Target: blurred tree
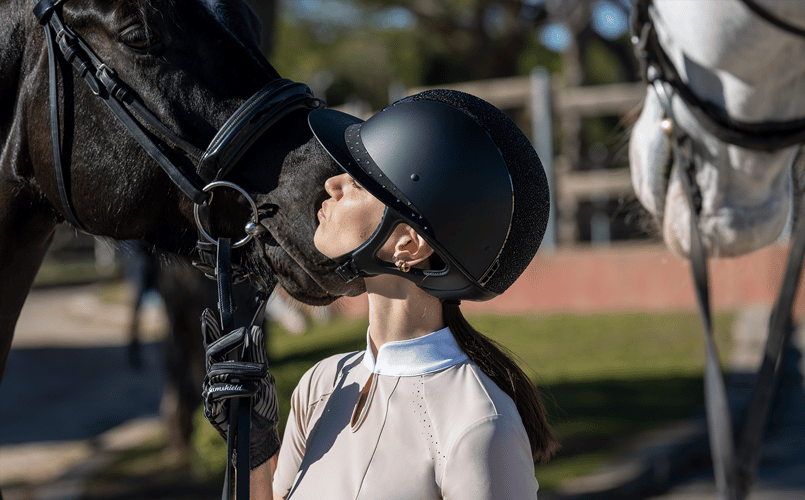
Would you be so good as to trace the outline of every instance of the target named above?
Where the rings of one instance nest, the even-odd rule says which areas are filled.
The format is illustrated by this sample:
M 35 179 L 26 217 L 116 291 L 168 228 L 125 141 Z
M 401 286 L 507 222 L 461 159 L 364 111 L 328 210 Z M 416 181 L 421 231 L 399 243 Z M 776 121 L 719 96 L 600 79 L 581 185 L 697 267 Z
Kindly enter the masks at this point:
M 422 84 L 436 84 L 457 79 L 483 79 L 515 75 L 517 71 L 517 62 L 534 30 L 534 25 L 548 18 L 545 9 L 531 9 L 524 2 L 517 0 L 359 0 L 364 4 L 374 8 L 400 8 L 408 10 L 416 20 L 421 53 L 430 56 L 422 60 L 425 65 Z
M 263 20 L 264 47 L 273 47 L 273 52 L 266 52 L 282 75 L 309 83 L 333 105 L 338 105 L 356 97 L 369 101 L 374 108 L 387 104 L 390 85 L 397 83 L 407 87 L 529 74 L 533 66 L 543 66 L 553 73 L 561 75 L 566 86 L 628 80 L 637 78 L 630 44 L 622 32 L 606 33 L 607 22 L 617 17 L 626 19 L 631 9 L 630 0 L 308 0 L 283 3 L 278 11 L 277 0 L 248 0 Z M 553 43 L 550 34 L 564 30 L 567 43 Z
M 272 63 L 283 76 L 306 83 L 331 106 L 360 103 L 351 112 L 358 114 L 382 108 L 399 92 L 392 89 L 442 85 L 466 81 L 528 75 L 535 66 L 546 67 L 563 87 L 634 81 L 640 79 L 627 28 L 633 0 L 289 0 L 247 0 L 263 20 L 263 47 Z M 555 165 L 555 174 L 561 176 L 568 171 L 625 167 L 624 145 L 626 136 L 622 116 L 582 117 L 581 113 L 564 113 L 556 123 L 556 152 L 562 155 L 562 161 Z M 561 241 L 576 241 L 575 235 L 560 235 Z M 566 217 L 575 218 L 574 210 L 564 210 Z

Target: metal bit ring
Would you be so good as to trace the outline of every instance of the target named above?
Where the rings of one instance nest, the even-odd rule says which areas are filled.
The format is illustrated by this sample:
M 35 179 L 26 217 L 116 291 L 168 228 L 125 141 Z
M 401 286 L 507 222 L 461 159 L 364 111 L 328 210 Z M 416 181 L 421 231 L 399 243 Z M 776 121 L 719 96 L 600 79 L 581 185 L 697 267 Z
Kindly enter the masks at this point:
M 208 192 L 217 187 L 227 187 L 236 190 L 246 198 L 250 205 L 252 210 L 252 217 L 247 226 L 255 225 L 259 225 L 258 210 L 256 204 L 249 194 L 239 186 L 230 182 L 224 181 L 215 181 L 203 188 L 203 192 Z M 217 240 L 212 237 L 204 228 L 201 222 L 199 214 L 199 204 L 194 205 L 194 216 L 199 232 L 210 242 L 217 245 Z M 237 248 L 242 246 L 249 242 L 253 237 L 255 233 L 247 233 L 244 238 L 232 244 L 232 248 Z M 212 201 L 212 195 L 205 204 L 210 205 Z

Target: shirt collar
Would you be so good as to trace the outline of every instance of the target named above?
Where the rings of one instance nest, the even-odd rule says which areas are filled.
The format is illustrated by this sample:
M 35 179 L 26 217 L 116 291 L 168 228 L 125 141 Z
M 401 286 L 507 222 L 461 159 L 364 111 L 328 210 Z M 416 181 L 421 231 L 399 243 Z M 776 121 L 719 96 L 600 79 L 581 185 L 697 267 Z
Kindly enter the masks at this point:
M 467 355 L 463 352 L 456 342 L 450 329 L 446 327 L 430 334 L 414 339 L 388 342 L 379 347 L 377 361 L 373 357 L 368 331 L 367 332 L 367 347 L 363 361 L 364 366 L 373 373 L 390 376 L 416 376 L 434 372 L 457 364 L 467 359 Z

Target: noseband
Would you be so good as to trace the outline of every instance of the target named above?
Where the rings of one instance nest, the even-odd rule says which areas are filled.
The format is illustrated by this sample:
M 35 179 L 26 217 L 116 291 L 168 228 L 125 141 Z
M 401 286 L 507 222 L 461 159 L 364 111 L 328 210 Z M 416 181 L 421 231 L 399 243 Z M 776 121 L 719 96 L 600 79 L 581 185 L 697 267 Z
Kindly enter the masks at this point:
M 731 119 L 719 108 L 698 98 L 683 80 L 659 42 L 653 18 L 658 15 L 651 0 L 637 1 L 632 17 L 633 41 L 645 80 L 655 91 L 665 113 L 663 125 L 669 139 L 672 152 L 666 171 L 667 177 L 672 174 L 674 158 L 678 163 L 677 172 L 690 208 L 690 256 L 692 274 L 705 333 L 705 402 L 713 466 L 720 498 L 727 500 L 745 499 L 756 478 L 761 441 L 776 390 L 784 347 L 793 329 L 792 308 L 805 255 L 805 214 L 798 214 L 792 236 L 792 243 L 780 292 L 771 314 L 764 358 L 743 420 L 737 449 L 733 440 L 732 421 L 712 329 L 706 252 L 699 229 L 699 217 L 702 207 L 701 191 L 696 179 L 692 137 L 676 124 L 672 103 L 673 95 L 678 95 L 701 126 L 721 141 L 748 149 L 771 152 L 796 145 L 800 146 L 794 161 L 799 162 L 805 142 L 805 119 L 777 122 L 748 123 Z M 751 0 L 740 0 L 751 10 L 770 23 L 792 34 L 805 37 L 805 31 L 778 18 Z

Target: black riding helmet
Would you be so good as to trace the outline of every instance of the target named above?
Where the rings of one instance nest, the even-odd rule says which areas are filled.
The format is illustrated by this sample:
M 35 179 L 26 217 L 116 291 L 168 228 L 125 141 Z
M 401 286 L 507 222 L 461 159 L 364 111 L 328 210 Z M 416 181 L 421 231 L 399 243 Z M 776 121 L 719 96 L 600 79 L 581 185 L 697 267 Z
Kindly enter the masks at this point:
M 535 255 L 545 231 L 549 208 L 547 180 L 536 152 L 522 133 L 505 114 L 487 102 L 466 93 L 446 90 L 424 92 L 398 101 L 366 121 L 335 110 L 314 110 L 309 115 L 309 124 L 316 138 L 340 166 L 386 206 L 382 221 L 371 237 L 357 249 L 335 259 L 340 265 L 336 271 L 346 282 L 363 275 L 393 274 L 406 278 L 428 293 L 440 299 L 481 301 L 493 298 L 510 286 L 523 271 Z M 413 269 L 405 273 L 375 256 L 399 223 L 409 224 L 427 241 L 444 265 L 429 270 Z

